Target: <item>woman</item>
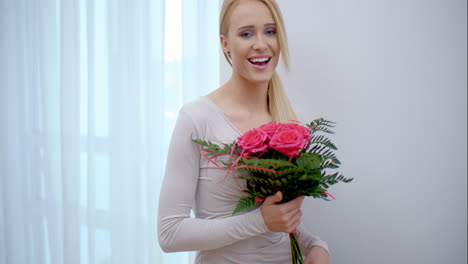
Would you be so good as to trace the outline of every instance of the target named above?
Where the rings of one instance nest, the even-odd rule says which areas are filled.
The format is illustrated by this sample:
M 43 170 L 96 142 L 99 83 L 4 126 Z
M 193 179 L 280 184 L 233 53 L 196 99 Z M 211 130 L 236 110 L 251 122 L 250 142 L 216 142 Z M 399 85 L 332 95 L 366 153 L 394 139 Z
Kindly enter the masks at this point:
M 299 241 L 306 263 L 323 264 L 330 263 L 327 245 L 317 237 L 309 233 L 300 225 L 302 197 L 283 204 L 277 204 L 283 198 L 280 192 L 267 198 L 261 207 L 248 213 L 232 216 L 232 212 L 241 196 L 244 183 L 234 177 L 224 178 L 226 172 L 212 167 L 199 153 L 199 147 L 190 140 L 197 138 L 219 144 L 232 142 L 246 131 L 271 121 L 282 121 L 297 119 L 287 99 L 275 70 L 281 54 L 286 67 L 288 57 L 286 40 L 282 18 L 277 5 L 273 0 L 224 0 L 220 18 L 220 40 L 227 60 L 232 66 L 232 76 L 228 82 L 210 94 L 184 106 L 180 111 L 171 141 L 164 180 L 160 197 L 158 225 L 159 241 L 162 248 L 165 252 L 184 251 L 197 251 L 196 263 L 210 264 L 227 263 L 291 263 L 290 245 L 288 233 L 296 229 L 300 232 Z M 190 212 L 193 208 L 196 218 L 190 218 Z

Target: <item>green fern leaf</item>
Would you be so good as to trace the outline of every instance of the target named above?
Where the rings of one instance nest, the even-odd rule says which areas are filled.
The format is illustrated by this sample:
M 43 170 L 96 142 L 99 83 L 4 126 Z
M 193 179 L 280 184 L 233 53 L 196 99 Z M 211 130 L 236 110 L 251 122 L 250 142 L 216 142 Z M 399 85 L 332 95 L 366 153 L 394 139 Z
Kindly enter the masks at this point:
M 242 164 L 248 165 L 254 167 L 258 167 L 271 169 L 275 170 L 281 168 L 285 168 L 294 167 L 296 166 L 292 163 L 285 160 L 277 159 L 251 159 L 243 158 L 241 162 L 242 162 Z
M 321 170 L 328 169 L 335 169 L 339 168 L 339 165 L 334 163 L 332 160 L 327 160 L 321 164 L 320 167 Z
M 252 168 L 240 168 L 237 170 L 242 171 L 246 171 L 259 174 L 271 177 L 275 177 L 279 174 L 278 173 L 270 171 L 260 169 Z M 251 176 L 247 175 L 243 175 L 239 177 L 247 180 L 251 179 L 249 178 L 254 176 Z M 257 175 L 256 177 L 258 177 Z
M 234 143 L 228 144 L 223 145 L 223 147 L 220 147 L 220 146 L 209 141 L 206 141 L 198 139 L 192 139 L 193 142 L 199 144 L 206 153 L 206 155 L 211 156 L 219 154 L 226 154 L 230 153 L 231 150 Z
M 245 196 L 241 197 L 235 209 L 232 214 L 236 214 L 240 212 L 249 211 L 255 208 L 256 206 L 256 202 L 254 198 L 249 196 Z
M 313 135 L 310 140 L 311 145 L 319 144 L 320 145 L 324 145 L 334 150 L 337 150 L 336 146 L 331 142 L 331 140 L 323 135 Z
M 328 128 L 333 128 L 335 123 L 330 121 L 323 118 L 319 118 L 314 120 L 309 124 L 307 125 L 311 130 L 311 134 L 313 134 L 316 132 L 323 132 L 331 134 L 335 133 L 331 130 Z

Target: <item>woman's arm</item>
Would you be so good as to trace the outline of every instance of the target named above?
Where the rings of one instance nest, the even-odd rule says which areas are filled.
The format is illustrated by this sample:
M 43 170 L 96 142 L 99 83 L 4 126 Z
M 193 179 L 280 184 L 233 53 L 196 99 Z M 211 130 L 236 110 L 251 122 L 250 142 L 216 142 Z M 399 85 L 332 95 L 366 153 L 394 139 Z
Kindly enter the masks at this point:
M 313 246 L 310 250 L 305 259 L 305 264 L 329 264 L 330 262 L 330 256 L 327 250 L 326 250 L 320 246 Z
M 302 254 L 306 256 L 306 260 L 312 258 L 310 257 L 318 255 L 316 251 L 325 252 L 328 257 L 330 253 L 329 252 L 328 245 L 322 240 L 317 236 L 313 234 L 307 230 L 303 223 L 302 223 L 296 228 L 299 233 L 299 243 Z M 323 264 L 328 264 L 328 262 L 323 262 Z M 316 263 L 322 264 L 322 262 L 318 262 Z M 315 263 L 314 261 L 309 263 Z M 308 263 L 310 262 L 305 262 Z
M 165 174 L 160 195 L 158 215 L 158 235 L 160 246 L 165 252 L 207 250 L 219 248 L 268 231 L 259 209 L 245 214 L 219 219 L 198 219 L 190 217 L 190 211 L 194 204 L 199 174 L 199 163 L 200 159 L 199 148 L 196 144 L 192 142 L 192 138 L 200 138 L 195 124 L 189 115 L 182 109 L 179 114 L 170 144 Z

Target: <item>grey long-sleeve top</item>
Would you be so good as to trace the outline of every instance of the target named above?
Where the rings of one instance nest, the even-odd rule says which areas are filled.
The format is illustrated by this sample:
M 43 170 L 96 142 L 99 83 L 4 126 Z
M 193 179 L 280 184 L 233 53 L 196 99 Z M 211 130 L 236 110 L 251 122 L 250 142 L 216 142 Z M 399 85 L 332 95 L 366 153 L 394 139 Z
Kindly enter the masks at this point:
M 242 193 L 245 182 L 231 175 L 226 178 L 226 171 L 214 168 L 200 153 L 200 147 L 191 140 L 197 138 L 218 144 L 231 143 L 241 134 L 230 122 L 218 106 L 207 97 L 203 96 L 193 102 L 187 104 L 180 110 L 169 148 L 165 175 L 162 186 L 159 203 L 158 222 L 159 243 L 162 249 L 167 252 L 186 251 L 198 251 L 195 263 L 202 264 L 237 263 L 241 264 L 256 263 L 290 264 L 291 260 L 289 237 L 287 233 L 270 232 L 264 222 L 259 209 L 239 215 L 232 216 L 233 211 Z M 302 224 L 298 227 L 301 251 L 306 254 L 312 246 L 320 246 L 328 250 L 327 244 L 318 237 L 310 234 Z M 195 218 L 190 216 L 190 210 L 194 211 Z

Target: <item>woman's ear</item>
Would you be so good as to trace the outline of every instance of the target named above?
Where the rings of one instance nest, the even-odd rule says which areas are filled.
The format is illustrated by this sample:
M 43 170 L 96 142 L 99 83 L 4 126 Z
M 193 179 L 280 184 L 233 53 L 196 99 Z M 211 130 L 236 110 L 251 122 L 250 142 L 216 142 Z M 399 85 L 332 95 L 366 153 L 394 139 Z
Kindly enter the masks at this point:
M 220 35 L 220 40 L 222 48 L 224 53 L 229 54 L 230 52 L 228 43 L 227 39 L 224 35 Z

